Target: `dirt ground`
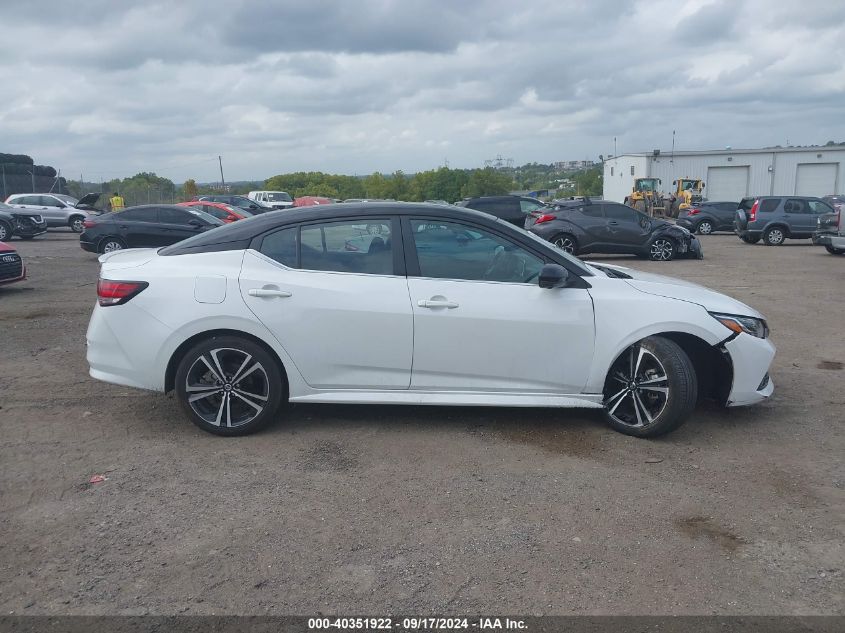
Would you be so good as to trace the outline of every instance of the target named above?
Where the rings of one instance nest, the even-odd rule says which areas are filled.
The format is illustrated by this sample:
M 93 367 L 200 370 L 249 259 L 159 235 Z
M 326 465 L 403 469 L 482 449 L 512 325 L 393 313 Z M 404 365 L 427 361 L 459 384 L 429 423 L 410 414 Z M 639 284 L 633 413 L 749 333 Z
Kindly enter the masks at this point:
M 87 375 L 85 333 L 95 294 L 98 264 L 70 232 L 54 231 L 31 242 L 13 241 L 29 267 L 29 281 L 0 289 L 0 613 L 31 614 L 477 614 L 841 614 L 845 610 L 843 517 L 845 389 L 845 260 L 799 240 L 781 247 L 747 246 L 731 235 L 703 236 L 705 260 L 652 263 L 626 257 L 595 258 L 699 281 L 748 303 L 767 315 L 778 352 L 773 369 L 775 397 L 760 406 L 728 410 L 704 405 L 682 429 L 657 441 L 638 440 L 610 431 L 595 412 L 558 410 L 297 405 L 288 409 L 276 425 L 252 437 L 224 439 L 199 431 L 182 416 L 173 398 L 96 382 Z M 106 475 L 103 483 L 88 483 L 94 474 Z

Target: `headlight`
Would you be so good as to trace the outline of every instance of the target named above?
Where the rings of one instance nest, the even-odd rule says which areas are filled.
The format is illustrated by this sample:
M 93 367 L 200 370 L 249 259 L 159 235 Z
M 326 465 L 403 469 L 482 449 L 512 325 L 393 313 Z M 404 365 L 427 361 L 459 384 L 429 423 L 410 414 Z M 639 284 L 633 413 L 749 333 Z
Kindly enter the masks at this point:
M 759 338 L 764 339 L 768 337 L 769 331 L 768 327 L 765 321 L 754 317 L 733 315 L 716 313 L 710 313 L 712 316 L 726 327 L 736 333 L 746 333 Z

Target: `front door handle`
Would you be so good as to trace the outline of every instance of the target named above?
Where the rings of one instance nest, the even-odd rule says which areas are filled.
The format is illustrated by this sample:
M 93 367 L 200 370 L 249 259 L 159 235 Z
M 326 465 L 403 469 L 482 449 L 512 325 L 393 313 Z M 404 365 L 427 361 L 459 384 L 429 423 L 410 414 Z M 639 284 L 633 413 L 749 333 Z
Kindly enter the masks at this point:
M 417 304 L 419 307 L 426 308 L 446 308 L 452 309 L 460 307 L 458 303 L 446 300 L 419 300 Z
M 608 224 L 612 226 L 617 226 L 618 224 L 618 222 L 616 221 L 609 221 Z
M 265 288 L 254 288 L 248 290 L 249 296 L 270 298 L 275 297 L 287 298 L 292 296 L 292 292 L 277 289 Z

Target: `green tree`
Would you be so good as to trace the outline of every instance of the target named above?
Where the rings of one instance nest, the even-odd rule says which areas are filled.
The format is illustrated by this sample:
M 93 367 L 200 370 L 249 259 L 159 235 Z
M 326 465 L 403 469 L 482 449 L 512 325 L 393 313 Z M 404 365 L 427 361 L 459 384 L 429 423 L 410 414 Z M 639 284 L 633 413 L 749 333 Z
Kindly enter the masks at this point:
M 461 194 L 465 197 L 471 197 L 506 194 L 512 189 L 515 184 L 512 178 L 507 174 L 489 167 L 484 169 L 475 170 L 461 189 Z
M 193 197 L 198 195 L 198 189 L 196 181 L 193 179 L 189 179 L 184 182 L 183 187 L 183 196 L 188 200 L 192 199 Z

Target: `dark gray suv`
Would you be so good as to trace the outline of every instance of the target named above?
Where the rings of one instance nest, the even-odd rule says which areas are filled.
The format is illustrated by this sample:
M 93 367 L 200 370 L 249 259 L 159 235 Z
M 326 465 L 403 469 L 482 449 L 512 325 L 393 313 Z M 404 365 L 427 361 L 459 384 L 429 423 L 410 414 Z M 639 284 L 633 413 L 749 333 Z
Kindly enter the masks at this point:
M 817 228 L 818 219 L 821 215 L 834 212 L 832 208 L 819 198 L 796 196 L 762 196 L 745 198 L 739 203 L 734 224 L 736 234 L 746 243 L 753 244 L 761 240 L 767 245 L 781 245 L 787 239 L 810 239 Z

